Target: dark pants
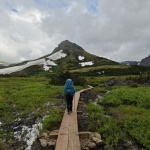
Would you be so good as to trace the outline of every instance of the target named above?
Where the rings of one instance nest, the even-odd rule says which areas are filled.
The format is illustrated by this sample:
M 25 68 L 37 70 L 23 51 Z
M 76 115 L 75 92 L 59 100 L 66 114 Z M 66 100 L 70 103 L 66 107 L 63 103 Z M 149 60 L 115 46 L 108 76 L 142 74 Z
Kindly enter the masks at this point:
M 68 112 L 72 111 L 72 106 L 73 96 L 71 95 L 66 95 L 67 107 Z

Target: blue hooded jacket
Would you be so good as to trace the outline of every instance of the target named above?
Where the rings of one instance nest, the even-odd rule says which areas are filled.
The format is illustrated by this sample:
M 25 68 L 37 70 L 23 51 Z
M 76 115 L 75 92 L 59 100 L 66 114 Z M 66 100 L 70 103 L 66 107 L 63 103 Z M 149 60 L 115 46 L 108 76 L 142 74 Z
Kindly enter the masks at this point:
M 74 95 L 75 91 L 75 88 L 71 79 L 67 79 L 66 82 L 66 83 L 63 90 L 64 93 L 67 94 L 66 91 L 67 86 L 68 84 L 71 85 L 71 95 Z

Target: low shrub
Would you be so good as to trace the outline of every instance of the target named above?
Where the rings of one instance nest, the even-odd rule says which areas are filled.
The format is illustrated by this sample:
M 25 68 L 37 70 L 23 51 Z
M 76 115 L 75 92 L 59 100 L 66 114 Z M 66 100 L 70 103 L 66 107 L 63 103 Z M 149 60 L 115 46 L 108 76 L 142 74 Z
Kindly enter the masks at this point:
M 123 88 L 115 89 L 113 90 L 104 96 L 102 100 L 102 103 L 109 106 L 119 106 L 120 104 L 131 105 L 142 107 L 147 108 L 145 109 L 149 109 L 150 107 L 150 100 L 149 102 L 150 96 L 150 87 L 141 87 L 133 88 L 125 87 L 121 87 Z
M 120 128 L 119 129 L 118 124 L 117 122 L 113 117 L 105 115 L 102 109 L 99 105 L 95 105 L 91 103 L 90 102 L 87 106 L 87 111 L 89 112 L 90 118 L 90 129 L 91 131 L 100 133 L 103 139 L 106 140 L 106 148 L 111 149 L 113 149 L 114 146 L 117 145 L 118 141 L 121 137 Z
M 47 117 L 45 117 L 45 119 L 43 121 L 43 129 L 42 130 L 46 131 L 51 130 L 51 128 L 55 127 L 60 125 L 62 118 L 63 117 L 59 114 L 61 114 L 59 109 L 57 109 L 51 108 L 49 111 L 49 113 Z

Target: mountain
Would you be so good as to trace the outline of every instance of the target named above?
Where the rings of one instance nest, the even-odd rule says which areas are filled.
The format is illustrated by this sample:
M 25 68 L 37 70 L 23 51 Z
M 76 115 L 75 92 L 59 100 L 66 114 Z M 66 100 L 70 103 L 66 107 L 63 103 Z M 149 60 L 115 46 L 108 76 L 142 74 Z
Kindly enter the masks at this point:
M 141 60 L 141 61 L 140 65 L 145 66 L 149 66 L 150 68 L 150 54 L 149 56 Z
M 61 42 L 53 51 L 52 53 L 39 58 L 34 60 L 26 61 L 25 61 L 21 63 L 12 64 L 8 67 L 6 68 L 0 69 L 0 74 L 9 74 L 13 72 L 21 71 L 27 68 L 35 67 L 35 65 L 39 65 L 43 67 L 41 68 L 46 71 L 50 71 L 55 72 L 67 70 L 77 69 L 85 67 L 93 66 L 112 65 L 118 65 L 118 63 L 105 58 L 99 57 L 95 55 L 91 54 L 87 52 L 81 47 L 76 44 L 71 42 L 67 40 Z
M 125 65 L 140 65 L 140 61 L 123 61 L 125 62 L 120 62 L 120 64 Z

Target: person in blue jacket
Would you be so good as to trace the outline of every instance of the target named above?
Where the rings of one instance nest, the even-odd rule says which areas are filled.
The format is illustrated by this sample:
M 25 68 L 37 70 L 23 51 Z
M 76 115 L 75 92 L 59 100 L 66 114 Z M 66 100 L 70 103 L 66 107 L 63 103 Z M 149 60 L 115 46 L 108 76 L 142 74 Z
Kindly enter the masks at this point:
M 63 92 L 65 93 L 65 97 L 67 102 L 67 107 L 68 113 L 69 115 L 72 111 L 72 104 L 73 98 L 75 91 L 75 87 L 74 87 L 72 79 L 67 79 L 64 87 Z

